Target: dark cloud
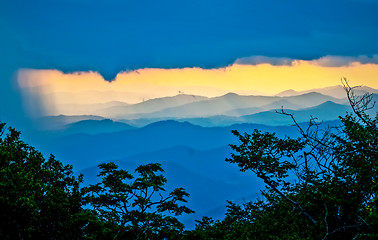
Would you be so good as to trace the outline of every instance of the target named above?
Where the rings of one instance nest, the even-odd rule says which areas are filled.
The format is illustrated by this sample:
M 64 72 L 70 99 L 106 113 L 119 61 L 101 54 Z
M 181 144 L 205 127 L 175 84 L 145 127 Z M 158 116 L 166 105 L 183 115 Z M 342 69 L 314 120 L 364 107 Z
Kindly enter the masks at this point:
M 150 67 L 170 68 L 191 67 L 213 68 L 231 65 L 237 58 L 241 63 L 267 61 L 273 64 L 290 64 L 290 59 L 301 59 L 310 60 L 329 55 L 338 56 L 372 56 L 378 53 L 378 6 L 371 0 L 337 0 L 333 1 L 323 0 L 314 1 L 292 0 L 287 1 L 259 0 L 255 1 L 243 0 L 228 1 L 224 0 L 197 0 L 187 1 L 167 0 L 159 1 L 147 0 L 135 1 L 113 0 L 109 1 L 101 0 L 64 0 L 60 1 L 42 0 L 14 0 L 0 2 L 0 86 L 2 90 L 0 100 L 10 104 L 0 109 L 0 119 L 16 117 L 23 118 L 17 87 L 13 79 L 14 72 L 19 68 L 56 69 L 66 72 L 85 71 L 96 71 L 102 74 L 106 80 L 111 80 L 121 71 Z M 318 64 L 331 64 L 322 59 Z M 269 58 L 255 57 L 249 58 L 249 56 L 265 56 Z M 337 59 L 342 65 L 345 59 Z
M 179 67 L 193 67 L 212 68 L 230 65 L 236 60 L 251 56 L 261 56 L 312 60 L 328 55 L 347 56 L 370 55 L 378 53 L 378 16 L 375 5 L 353 1 L 301 1 L 297 0 L 283 1 L 211 1 L 175 1 L 171 0 L 161 1 L 54 1 L 40 0 L 36 1 L 16 0 L 0 2 L 0 20 L 9 29 L 2 35 L 16 40 L 4 44 L 14 44 L 15 55 L 21 56 L 22 60 L 18 59 L 23 67 L 32 68 L 53 68 L 67 72 L 92 70 L 100 72 L 106 79 L 112 80 L 119 71 L 148 67 L 174 68 Z

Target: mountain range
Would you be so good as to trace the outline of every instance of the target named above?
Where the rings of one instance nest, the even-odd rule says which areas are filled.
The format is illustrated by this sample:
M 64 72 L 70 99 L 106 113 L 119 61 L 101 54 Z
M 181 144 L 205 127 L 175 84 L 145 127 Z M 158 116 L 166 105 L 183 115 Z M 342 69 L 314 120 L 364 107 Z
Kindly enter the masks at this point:
M 36 119 L 36 123 L 39 128 L 35 135 L 33 144 L 45 155 L 52 153 L 65 164 L 72 164 L 77 174 L 83 173 L 86 185 L 97 181 L 98 164 L 113 161 L 123 168 L 132 171 L 137 165 L 153 162 L 161 163 L 168 181 L 167 190 L 183 186 L 191 195 L 187 204 L 195 210 L 196 214 L 182 218 L 187 227 L 192 227 L 195 221 L 205 215 L 220 219 L 225 211 L 226 200 L 240 202 L 254 199 L 263 185 L 252 172 L 241 173 L 238 167 L 224 161 L 232 151 L 229 145 L 239 143 L 230 130 L 250 133 L 255 129 L 265 132 L 274 132 L 279 137 L 300 137 L 299 131 L 290 117 L 276 112 L 282 111 L 291 114 L 304 129 L 307 125 L 310 119 L 316 119 L 323 127 L 340 125 L 338 117 L 352 111 L 346 98 L 339 98 L 340 86 L 306 92 L 287 91 L 274 96 L 244 96 L 232 93 L 213 98 L 180 94 L 176 96 L 149 100 L 136 104 L 125 104 L 118 102 L 101 105 L 102 109 L 97 109 L 90 105 L 88 113 L 99 113 L 84 115 L 67 115 L 47 116 Z M 371 90 L 374 102 L 378 100 L 377 90 L 364 88 L 360 93 Z M 375 113 L 378 109 L 376 105 L 371 111 Z M 328 96 L 334 92 L 338 97 Z
M 244 96 L 233 93 L 230 93 L 219 97 L 209 98 L 198 96 L 181 94 L 176 96 L 154 99 L 139 103 L 126 105 L 119 102 L 113 102 L 106 104 L 98 104 L 99 109 L 95 110 L 92 104 L 89 109 L 93 114 L 89 115 L 55 116 L 48 116 L 37 119 L 38 126 L 45 129 L 52 130 L 60 130 L 68 127 L 64 125 L 83 120 L 93 120 L 110 119 L 137 127 L 141 127 L 154 122 L 164 120 L 173 119 L 177 120 L 181 119 L 204 118 L 222 118 L 219 116 L 237 117 L 241 117 L 282 108 L 286 109 L 295 110 L 307 109 L 326 102 L 333 102 L 339 104 L 347 104 L 347 98 L 341 99 L 336 98 L 316 92 L 311 92 L 298 95 L 281 97 L 277 96 Z M 234 118 L 234 123 L 247 122 L 244 120 Z M 224 127 L 224 121 L 220 121 Z M 232 119 L 227 117 L 224 119 Z

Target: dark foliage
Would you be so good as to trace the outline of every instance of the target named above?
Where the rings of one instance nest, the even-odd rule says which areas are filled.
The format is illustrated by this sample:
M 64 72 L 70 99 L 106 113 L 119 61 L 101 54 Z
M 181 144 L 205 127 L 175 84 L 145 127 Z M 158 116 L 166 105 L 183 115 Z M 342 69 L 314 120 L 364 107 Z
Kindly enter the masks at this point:
M 79 185 L 81 178 L 77 179 L 73 176 L 72 170 L 72 166 L 63 164 L 55 159 L 52 155 L 46 160 L 41 153 L 37 151 L 32 147 L 20 140 L 20 133 L 12 128 L 9 128 L 6 134 L 5 124 L 1 122 L 0 127 L 0 215 L 0 234 L 2 239 L 81 239 L 83 235 L 83 228 L 87 221 L 86 213 L 82 209 L 82 200 Z
M 105 226 L 106 232 L 101 233 L 108 238 L 115 239 L 176 239 L 183 233 L 184 225 L 177 220 L 176 216 L 186 213 L 193 213 L 193 211 L 185 206 L 179 205 L 180 202 L 186 202 L 185 198 L 190 195 L 181 188 L 177 188 L 165 196 L 162 194 L 166 191 L 163 187 L 166 182 L 166 178 L 158 173 L 164 171 L 158 163 L 153 164 L 141 165 L 134 170 L 139 175 L 136 179 L 128 171 L 120 169 L 113 163 L 107 163 L 99 165 L 101 171 L 98 176 L 102 177 L 102 182 L 92 185 L 85 189 L 87 202 L 91 207 L 101 223 Z
M 153 164 L 141 165 L 135 170 L 139 177 L 134 178 L 130 173 L 117 167 L 114 163 L 100 164 L 102 181 L 87 188 L 79 189 L 83 177 L 74 178 L 71 165 L 64 165 L 51 155 L 47 160 L 32 147 L 20 140 L 20 133 L 13 128 L 5 129 L 5 124 L 0 122 L 0 233 L 1 239 L 127 239 L 178 239 L 183 232 L 184 227 L 182 223 L 177 220 L 176 216 L 194 211 L 178 203 L 185 202 L 189 195 L 180 187 L 163 197 L 165 178 L 158 172 L 164 172 L 159 164 Z

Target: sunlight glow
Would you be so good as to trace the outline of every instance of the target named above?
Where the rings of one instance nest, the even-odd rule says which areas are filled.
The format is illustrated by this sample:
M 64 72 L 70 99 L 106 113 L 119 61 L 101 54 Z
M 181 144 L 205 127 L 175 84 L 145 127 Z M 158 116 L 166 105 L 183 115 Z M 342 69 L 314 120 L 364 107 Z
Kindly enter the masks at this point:
M 119 73 L 113 82 L 105 81 L 98 72 L 86 72 L 66 73 L 56 70 L 21 69 L 18 73 L 18 84 L 25 95 L 40 98 L 46 115 L 68 114 L 73 105 L 88 104 L 96 104 L 117 101 L 132 104 L 159 97 L 174 96 L 180 93 L 210 97 L 219 96 L 231 92 L 246 95 L 271 95 L 289 89 L 298 91 L 340 85 L 340 79 L 345 76 L 350 80 L 352 85 L 364 85 L 378 89 L 378 64 L 362 64 L 358 62 L 351 63 L 347 66 L 335 67 L 322 66 L 313 61 L 296 60 L 290 65 L 275 66 L 267 63 L 254 65 L 234 64 L 224 68 L 209 69 L 193 68 L 171 69 L 148 68 Z

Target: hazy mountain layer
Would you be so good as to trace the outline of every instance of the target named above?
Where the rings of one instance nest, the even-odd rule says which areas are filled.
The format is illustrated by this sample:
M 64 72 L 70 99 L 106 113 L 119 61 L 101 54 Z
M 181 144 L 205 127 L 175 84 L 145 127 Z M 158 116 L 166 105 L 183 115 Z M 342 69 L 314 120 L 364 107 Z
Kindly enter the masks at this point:
M 171 118 L 182 118 L 205 117 L 220 115 L 226 113 L 228 116 L 230 112 L 248 108 L 252 110 L 252 113 L 266 110 L 283 106 L 285 108 L 295 107 L 296 109 L 301 108 L 306 108 L 318 105 L 327 101 L 331 101 L 337 103 L 344 103 L 347 101 L 316 93 L 312 92 L 312 93 L 289 97 L 254 96 L 241 96 L 236 94 L 230 93 L 223 96 L 186 104 L 175 107 L 167 108 L 149 113 L 137 114 L 130 114 L 126 112 L 118 117 L 123 119 L 160 118 L 168 119 Z
M 336 86 L 329 87 L 313 89 L 304 91 L 295 91 L 291 89 L 281 92 L 275 95 L 275 96 L 279 96 L 284 97 L 300 95 L 312 92 L 315 92 L 341 99 L 346 97 L 346 93 L 344 88 L 340 85 Z M 361 95 L 367 93 L 378 93 L 378 89 L 374 89 L 366 86 L 360 86 L 362 87 L 355 88 L 355 94 Z
M 216 126 L 228 126 L 239 123 L 244 123 L 263 124 L 267 125 L 276 126 L 288 125 L 293 124 L 292 119 L 286 115 L 278 114 L 282 109 L 273 109 L 275 110 L 266 111 L 248 115 L 237 117 L 219 115 L 221 116 L 214 116 L 206 118 L 190 118 L 178 119 L 178 121 L 186 121 L 196 125 L 207 127 Z M 309 122 L 311 118 L 315 118 L 319 121 L 327 121 L 334 120 L 338 119 L 338 116 L 344 116 L 348 112 L 352 111 L 350 107 L 346 105 L 337 104 L 332 102 L 326 102 L 317 106 L 309 108 L 299 110 L 283 109 L 287 113 L 293 114 L 297 122 Z
M 149 100 L 136 104 L 125 106 L 116 106 L 99 109 L 93 113 L 96 115 L 104 116 L 112 118 L 119 118 L 125 115 L 139 114 L 144 113 L 148 113 L 164 109 L 178 106 L 190 103 L 201 101 L 207 99 L 206 97 L 191 95 L 180 94 L 176 96 L 153 99 Z
M 268 106 L 269 111 L 262 111 L 265 107 L 257 108 L 247 108 L 232 110 L 235 115 L 243 113 L 247 113 L 248 114 L 238 116 L 220 115 L 206 117 L 186 118 L 174 118 L 176 121 L 185 122 L 189 122 L 193 124 L 205 127 L 228 126 L 235 124 L 247 123 L 262 124 L 276 126 L 285 125 L 289 125 L 293 123 L 291 118 L 282 114 L 278 114 L 282 109 L 277 102 L 276 102 Z M 293 114 L 298 122 L 308 122 L 312 118 L 316 118 L 320 121 L 324 121 L 337 120 L 339 115 L 343 116 L 348 112 L 352 112 L 351 108 L 347 105 L 333 103 L 333 102 L 328 101 L 313 107 L 297 110 L 282 108 L 285 112 Z M 154 122 L 165 120 L 173 118 L 168 117 L 167 118 L 162 117 L 158 118 L 153 118 L 126 120 L 119 120 L 121 121 L 137 127 L 141 127 Z

